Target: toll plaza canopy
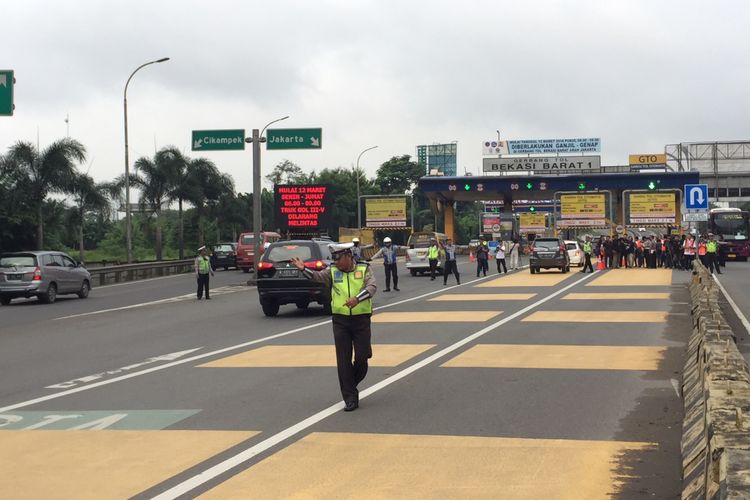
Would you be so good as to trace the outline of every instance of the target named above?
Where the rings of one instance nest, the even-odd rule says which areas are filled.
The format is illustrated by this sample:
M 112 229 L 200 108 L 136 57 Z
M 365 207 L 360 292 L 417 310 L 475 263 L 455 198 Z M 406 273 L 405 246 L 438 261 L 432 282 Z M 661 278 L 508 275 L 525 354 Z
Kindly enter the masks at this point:
M 462 201 L 502 200 L 504 207 L 513 207 L 514 200 L 554 200 L 556 193 L 594 193 L 609 192 L 615 206 L 620 206 L 624 191 L 659 192 L 680 192 L 683 200 L 685 184 L 699 184 L 699 174 L 696 170 L 689 172 L 641 172 L 562 175 L 475 176 L 460 176 L 450 177 L 438 176 L 422 177 L 419 181 L 418 186 L 431 202 L 434 214 L 442 213 L 444 221 L 444 232 L 452 237 L 454 232 L 453 209 L 453 202 Z M 619 208 L 613 212 L 612 223 L 623 223 L 623 212 Z M 505 213 L 513 209 L 506 208 Z

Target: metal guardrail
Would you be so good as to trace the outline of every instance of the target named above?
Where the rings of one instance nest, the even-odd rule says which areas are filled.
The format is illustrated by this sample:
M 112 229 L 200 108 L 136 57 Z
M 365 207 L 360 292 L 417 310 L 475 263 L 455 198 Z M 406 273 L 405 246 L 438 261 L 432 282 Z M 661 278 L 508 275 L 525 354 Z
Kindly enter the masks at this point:
M 116 283 L 139 280 L 184 273 L 193 271 L 194 259 L 184 259 L 180 260 L 164 261 L 106 266 L 87 268 L 92 277 L 92 281 L 99 286 Z

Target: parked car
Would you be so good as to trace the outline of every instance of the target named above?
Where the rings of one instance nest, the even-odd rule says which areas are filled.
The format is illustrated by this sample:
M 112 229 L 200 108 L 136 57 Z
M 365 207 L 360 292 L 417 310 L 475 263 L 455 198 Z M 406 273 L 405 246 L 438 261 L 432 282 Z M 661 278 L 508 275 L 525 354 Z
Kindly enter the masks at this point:
M 575 265 L 579 267 L 582 267 L 584 263 L 584 258 L 583 251 L 578 241 L 569 240 L 565 240 L 564 243 L 566 247 L 569 257 L 570 265 Z
M 237 266 L 246 273 L 253 269 L 255 264 L 254 253 L 254 232 L 242 232 L 239 238 L 236 252 Z M 261 248 L 266 248 L 269 244 L 281 239 L 280 233 L 266 231 L 260 233 Z
M 560 269 L 562 273 L 566 273 L 570 271 L 570 260 L 565 243 L 560 238 L 539 237 L 534 240 L 532 244 L 529 262 L 529 266 L 531 274 L 539 273 L 542 268 L 546 269 L 555 268 Z
M 236 249 L 237 245 L 236 243 L 221 243 L 213 246 L 211 257 L 210 257 L 212 268 L 217 269 L 222 266 L 225 271 L 230 267 L 237 267 Z
M 0 254 L 0 304 L 9 305 L 12 299 L 20 297 L 30 298 L 34 296 L 44 303 L 53 303 L 60 294 L 76 294 L 81 298 L 88 297 L 91 285 L 91 277 L 89 272 L 68 255 L 62 252 L 48 251 L 30 251 Z
M 417 273 L 423 274 L 429 271 L 429 262 L 427 258 L 427 252 L 430 245 L 430 239 L 435 238 L 440 245 L 445 245 L 447 238 L 446 234 L 435 232 L 424 231 L 422 232 L 415 232 L 411 234 L 407 243 L 406 258 L 406 267 L 410 272 L 411 276 L 416 276 Z M 443 270 L 442 253 L 438 260 L 437 267 L 438 273 L 442 274 Z
M 257 286 L 260 303 L 265 316 L 276 316 L 281 305 L 294 303 L 299 309 L 304 309 L 314 302 L 322 305 L 326 313 L 330 313 L 330 288 L 320 283 L 315 283 L 305 278 L 302 274 L 291 262 L 292 257 L 297 257 L 304 261 L 305 266 L 313 270 L 322 270 L 332 265 L 333 262 L 328 245 L 334 242 L 328 240 L 318 239 L 314 240 L 300 240 L 280 241 L 271 243 L 261 258 L 258 266 L 257 277 Z

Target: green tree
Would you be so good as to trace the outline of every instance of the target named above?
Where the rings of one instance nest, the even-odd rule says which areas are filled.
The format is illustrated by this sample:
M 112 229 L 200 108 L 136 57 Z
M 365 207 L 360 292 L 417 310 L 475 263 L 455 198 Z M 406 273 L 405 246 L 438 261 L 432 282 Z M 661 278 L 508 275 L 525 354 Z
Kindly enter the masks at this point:
M 411 155 L 403 155 L 399 157 L 395 156 L 381 165 L 377 172 L 375 183 L 380 189 L 383 194 L 405 194 L 412 191 L 418 182 L 419 178 L 424 175 L 424 168 L 415 162 L 411 161 Z
M 281 184 L 296 184 L 303 175 L 302 169 L 294 163 L 285 159 L 276 165 L 271 173 L 266 176 L 266 178 L 272 185 Z
M 76 172 L 75 164 L 85 161 L 86 151 L 83 145 L 75 140 L 67 138 L 54 142 L 41 152 L 32 143 L 20 141 L 12 146 L 5 158 L 6 169 L 13 170 L 17 188 L 23 189 L 29 204 L 35 214 L 36 234 L 36 249 L 44 249 L 44 215 L 43 211 L 47 197 L 51 193 L 65 193 L 70 185 Z
M 155 154 L 153 160 L 143 156 L 134 163 L 137 174 L 131 175 L 131 183 L 141 189 L 140 205 L 144 213 L 151 214 L 155 217 L 155 246 L 156 260 L 162 260 L 163 250 L 161 213 L 163 205 L 169 201 L 172 186 L 171 181 L 176 177 L 173 171 L 175 167 L 170 151 L 160 150 Z
M 76 173 L 68 187 L 68 192 L 72 195 L 74 204 L 73 217 L 71 221 L 78 230 L 79 261 L 84 261 L 84 229 L 87 213 L 94 212 L 101 214 L 109 209 L 111 205 L 110 200 L 117 198 L 121 189 L 118 183 L 96 183 L 93 178 L 86 174 L 80 173 Z

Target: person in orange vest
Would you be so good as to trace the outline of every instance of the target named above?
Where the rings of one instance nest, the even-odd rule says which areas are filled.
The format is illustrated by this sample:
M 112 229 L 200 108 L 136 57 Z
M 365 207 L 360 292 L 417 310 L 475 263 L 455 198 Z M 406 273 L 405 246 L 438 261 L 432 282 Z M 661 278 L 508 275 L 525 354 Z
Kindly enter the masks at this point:
M 697 255 L 701 262 L 704 266 L 708 267 L 708 264 L 706 255 L 707 251 L 705 238 L 701 237 L 698 242 L 697 247 Z

